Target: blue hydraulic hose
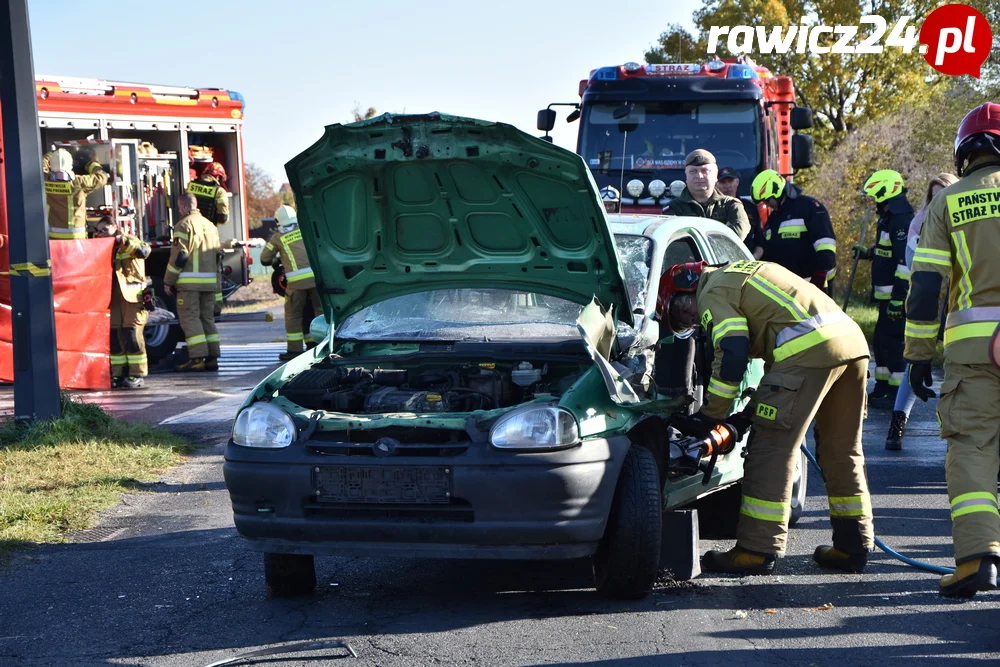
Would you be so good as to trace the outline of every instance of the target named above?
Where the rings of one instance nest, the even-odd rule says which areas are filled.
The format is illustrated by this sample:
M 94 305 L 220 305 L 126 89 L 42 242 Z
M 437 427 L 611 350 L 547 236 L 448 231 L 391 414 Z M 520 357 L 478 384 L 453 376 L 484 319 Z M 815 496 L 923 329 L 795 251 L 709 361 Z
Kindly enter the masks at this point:
M 874 541 L 877 546 L 889 555 L 902 562 L 915 568 L 937 574 L 953 574 L 955 570 L 952 568 L 938 566 L 906 557 L 888 546 L 876 537 Z M 819 473 L 823 473 L 815 457 L 803 442 L 801 449 Z

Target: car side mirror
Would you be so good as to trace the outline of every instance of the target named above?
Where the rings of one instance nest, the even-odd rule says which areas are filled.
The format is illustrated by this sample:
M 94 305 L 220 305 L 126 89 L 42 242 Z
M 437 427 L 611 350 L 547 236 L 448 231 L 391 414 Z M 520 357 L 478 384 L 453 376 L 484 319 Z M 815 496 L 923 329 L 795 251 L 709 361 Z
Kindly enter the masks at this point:
M 813 166 L 814 141 L 812 136 L 803 134 L 795 134 L 792 138 L 792 166 L 793 170 L 805 169 Z
M 581 111 L 578 107 L 570 113 L 567 117 L 566 122 L 571 123 L 577 120 L 581 117 Z
M 813 122 L 812 109 L 807 107 L 797 107 L 791 108 L 790 117 L 790 125 L 793 130 L 798 130 L 809 129 L 813 127 Z
M 556 111 L 550 108 L 538 110 L 536 124 L 538 130 L 548 132 L 554 129 L 556 118 Z

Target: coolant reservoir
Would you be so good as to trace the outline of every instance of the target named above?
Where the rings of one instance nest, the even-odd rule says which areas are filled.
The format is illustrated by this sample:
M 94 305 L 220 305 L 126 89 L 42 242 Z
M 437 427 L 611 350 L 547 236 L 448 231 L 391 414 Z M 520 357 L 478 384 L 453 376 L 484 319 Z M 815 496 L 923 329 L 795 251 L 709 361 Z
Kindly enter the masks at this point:
M 542 369 L 534 368 L 531 363 L 525 361 L 518 364 L 516 369 L 511 371 L 511 381 L 520 386 L 526 387 L 541 381 L 542 375 Z

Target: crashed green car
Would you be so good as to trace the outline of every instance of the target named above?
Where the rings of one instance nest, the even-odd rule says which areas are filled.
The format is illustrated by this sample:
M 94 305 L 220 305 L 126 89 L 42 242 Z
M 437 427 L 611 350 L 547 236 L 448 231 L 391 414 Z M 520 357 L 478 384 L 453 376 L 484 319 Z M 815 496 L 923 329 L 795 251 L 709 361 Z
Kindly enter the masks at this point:
M 263 380 L 240 409 L 225 454 L 224 472 L 238 532 L 264 556 L 266 584 L 270 595 L 302 594 L 315 587 L 314 555 L 395 556 L 443 558 L 592 559 L 596 588 L 610 597 L 641 597 L 650 591 L 660 567 L 676 553 L 697 550 L 697 530 L 665 530 L 670 511 L 722 498 L 712 520 L 735 524 L 743 469 L 740 447 L 712 462 L 679 454 L 671 420 L 696 408 L 701 387 L 662 386 L 676 341 L 662 338 L 654 315 L 659 275 L 673 263 L 702 259 L 714 263 L 750 258 L 739 239 L 722 225 L 705 219 L 652 217 L 609 220 L 589 170 L 579 156 L 503 124 L 432 114 L 382 117 L 354 124 L 327 126 L 324 137 L 286 165 L 297 202 L 298 218 L 328 318 L 313 326 L 324 342 Z M 762 373 L 758 362 L 750 366 L 743 386 L 754 386 Z M 703 355 L 698 354 L 699 377 L 706 377 Z

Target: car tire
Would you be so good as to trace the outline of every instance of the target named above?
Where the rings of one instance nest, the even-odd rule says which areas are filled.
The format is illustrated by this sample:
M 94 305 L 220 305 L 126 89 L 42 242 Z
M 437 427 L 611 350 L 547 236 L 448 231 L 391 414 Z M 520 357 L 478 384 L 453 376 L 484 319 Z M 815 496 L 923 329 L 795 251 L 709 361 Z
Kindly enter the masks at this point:
M 789 522 L 789 526 L 795 526 L 803 515 L 805 507 L 807 494 L 808 470 L 809 462 L 804 453 L 799 451 L 796 474 L 793 477 L 793 488 L 791 502 L 791 509 Z
M 634 444 L 626 454 L 616 487 L 605 534 L 593 558 L 593 569 L 597 592 L 606 597 L 616 599 L 637 599 L 645 597 L 651 591 L 659 569 L 661 543 L 662 513 L 659 476 L 655 459 L 650 450 Z
M 308 555 L 277 553 L 263 553 L 266 593 L 268 597 L 288 597 L 306 595 L 310 594 L 315 590 L 316 582 L 314 559 L 313 555 Z

